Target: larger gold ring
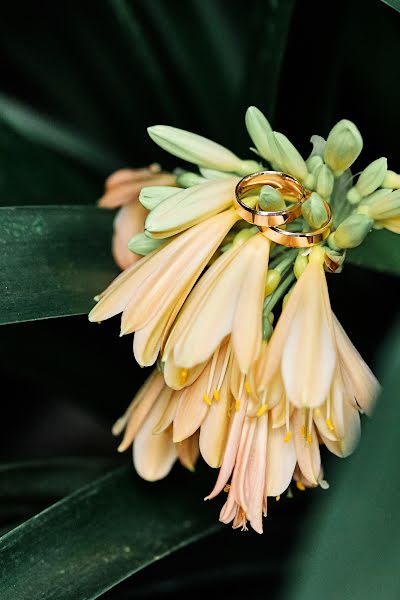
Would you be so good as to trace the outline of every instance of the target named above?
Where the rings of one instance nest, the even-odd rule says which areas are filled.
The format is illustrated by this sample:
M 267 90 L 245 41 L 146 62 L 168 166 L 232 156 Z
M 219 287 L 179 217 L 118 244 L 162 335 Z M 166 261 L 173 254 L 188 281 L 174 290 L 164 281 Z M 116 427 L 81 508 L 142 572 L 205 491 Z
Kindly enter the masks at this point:
M 332 225 L 332 212 L 328 203 L 324 201 L 325 208 L 328 216 L 326 223 L 319 229 L 309 232 L 295 232 L 287 231 L 278 227 L 274 226 L 263 229 L 264 235 L 276 243 L 282 245 L 299 248 L 304 247 L 309 247 L 317 244 L 326 239 L 330 233 Z
M 255 225 L 263 227 L 274 225 L 280 225 L 289 223 L 299 217 L 301 213 L 301 204 L 307 198 L 308 193 L 299 181 L 290 175 L 281 172 L 269 171 L 261 171 L 246 176 L 239 181 L 235 190 L 235 207 L 240 216 L 245 220 Z M 280 211 L 272 212 L 260 210 L 245 203 L 244 199 L 250 195 L 254 195 L 263 185 L 271 185 L 280 192 L 284 197 L 295 202 L 293 205 Z

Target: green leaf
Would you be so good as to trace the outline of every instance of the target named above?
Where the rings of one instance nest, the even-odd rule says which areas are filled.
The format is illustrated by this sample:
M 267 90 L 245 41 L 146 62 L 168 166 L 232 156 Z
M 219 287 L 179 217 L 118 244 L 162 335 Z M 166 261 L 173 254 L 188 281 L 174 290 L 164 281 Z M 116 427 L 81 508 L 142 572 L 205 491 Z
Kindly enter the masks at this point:
M 30 600 L 38 598 L 45 600 L 80 600 L 97 598 L 104 592 L 139 570 L 178 549 L 215 531 L 218 527 L 214 511 L 203 500 L 206 490 L 201 488 L 200 479 L 188 473 L 180 473 L 178 479 L 172 474 L 169 481 L 152 484 L 145 483 L 135 476 L 131 465 L 112 472 L 79 490 L 0 538 L 0 577 L 2 584 L 1 600 Z
M 386 375 L 383 380 L 383 391 L 372 420 L 364 424 L 364 429 L 360 447 L 355 456 L 340 466 L 340 475 L 321 506 L 318 514 L 312 514 L 312 521 L 304 523 L 304 542 L 295 562 L 290 595 L 286 596 L 287 600 L 336 600 L 340 598 L 355 600 L 399 598 L 399 580 L 398 575 L 400 564 L 399 545 L 400 517 L 400 470 L 398 465 L 400 450 L 400 438 L 398 434 L 399 411 L 398 392 L 400 385 L 400 327 L 398 327 L 382 357 Z
M 0 526 L 1 534 L 9 530 L 54 502 L 59 500 L 94 479 L 105 473 L 115 461 L 102 458 L 58 458 L 0 465 L 0 495 L 1 499 Z
M 0 208 L 0 226 L 1 230 L 0 249 L 3 292 L 0 298 L 0 324 L 87 313 L 93 303 L 93 297 L 107 285 L 117 272 L 111 257 L 110 246 L 112 227 L 112 213 L 87 206 L 37 206 L 25 207 Z
M 347 255 L 346 260 L 356 265 L 392 274 L 400 274 L 400 236 L 392 232 L 385 230 L 375 230 L 370 233 L 362 244 L 358 247 L 347 251 Z
M 382 0 L 383 2 L 392 8 L 399 12 L 400 12 L 400 0 Z

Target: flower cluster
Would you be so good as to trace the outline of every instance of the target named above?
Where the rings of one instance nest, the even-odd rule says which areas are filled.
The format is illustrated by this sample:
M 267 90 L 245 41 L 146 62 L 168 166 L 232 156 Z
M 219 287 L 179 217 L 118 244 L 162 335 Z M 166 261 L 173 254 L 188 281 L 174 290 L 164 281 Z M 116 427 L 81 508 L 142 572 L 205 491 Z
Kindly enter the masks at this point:
M 147 175 L 137 201 L 136 172 L 131 170 L 128 199 L 147 214 L 143 227 L 143 214 L 133 216 L 134 233 L 128 249 L 140 256 L 99 295 L 89 318 L 97 323 L 121 313 L 121 335 L 134 333 L 133 352 L 140 366 L 156 366 L 122 417 L 114 425 L 113 434 L 123 434 L 120 452 L 132 446 L 135 469 L 145 480 L 154 481 L 167 475 L 176 459 L 192 470 L 199 455 L 213 468 L 219 469 L 216 485 L 207 498 L 228 492 L 219 520 L 245 529 L 247 522 L 260 533 L 269 497 L 278 498 L 294 483 L 300 489 L 317 486 L 327 487 L 321 464 L 320 446 L 343 458 L 352 452 L 360 436 L 360 413 L 371 413 L 379 385 L 331 310 L 325 271 L 341 272 L 346 250 L 360 244 L 373 227 L 400 231 L 400 177 L 388 169 L 384 157 L 367 166 L 354 185 L 350 168 L 362 150 L 362 138 L 354 124 L 343 119 L 331 130 L 327 140 L 313 135 L 313 150 L 306 162 L 284 134 L 273 131 L 264 115 L 253 106 L 246 113 L 246 124 L 260 162 L 240 159 L 222 146 L 189 132 L 165 126 L 149 127 L 149 134 L 162 148 L 198 167 L 199 171 Z M 242 176 L 265 168 L 265 164 L 296 177 L 312 193 L 304 206 L 300 224 L 305 231 L 323 221 L 324 201 L 331 203 L 335 227 L 327 242 L 305 250 L 290 249 L 271 243 L 261 229 L 242 220 L 234 208 L 234 188 Z M 272 190 L 261 190 L 259 201 L 270 205 L 285 201 Z

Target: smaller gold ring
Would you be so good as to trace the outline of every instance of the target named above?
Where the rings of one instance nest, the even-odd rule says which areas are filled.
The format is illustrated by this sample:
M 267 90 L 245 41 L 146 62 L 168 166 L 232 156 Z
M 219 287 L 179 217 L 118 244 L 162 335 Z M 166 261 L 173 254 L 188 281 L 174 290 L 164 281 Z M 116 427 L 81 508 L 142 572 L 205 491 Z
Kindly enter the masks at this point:
M 328 203 L 324 201 L 325 208 L 327 212 L 328 216 L 327 222 L 319 229 L 309 232 L 295 232 L 287 231 L 275 226 L 264 228 L 263 232 L 266 237 L 278 244 L 287 246 L 300 248 L 313 246 L 323 241 L 329 236 L 332 225 L 332 212 Z
M 240 216 L 245 220 L 255 225 L 263 227 L 274 225 L 281 225 L 289 223 L 299 217 L 301 213 L 301 204 L 307 197 L 308 193 L 299 181 L 290 175 L 281 172 L 269 171 L 261 171 L 246 176 L 239 181 L 235 190 L 235 207 Z M 244 202 L 244 198 L 265 185 L 271 185 L 287 197 L 292 198 L 296 200 L 295 204 L 283 210 L 274 212 L 259 210 L 248 205 Z

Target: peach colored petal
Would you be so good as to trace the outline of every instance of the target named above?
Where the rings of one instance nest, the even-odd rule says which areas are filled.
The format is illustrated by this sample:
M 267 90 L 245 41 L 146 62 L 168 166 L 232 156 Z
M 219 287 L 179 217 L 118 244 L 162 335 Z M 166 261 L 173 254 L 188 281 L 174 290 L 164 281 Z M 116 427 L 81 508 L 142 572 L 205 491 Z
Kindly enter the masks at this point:
M 122 184 L 134 181 L 137 179 L 140 179 L 148 173 L 148 168 L 139 169 L 127 168 L 122 168 L 112 173 L 105 181 L 105 190 L 108 191 Z
M 268 425 L 268 412 L 256 419 L 256 426 L 253 444 L 247 467 L 247 473 L 246 477 L 247 483 L 246 487 L 247 491 L 247 506 L 246 515 L 252 527 L 257 533 L 261 534 L 263 530 L 263 511 L 267 453 Z
M 211 405 L 201 426 L 199 443 L 202 456 L 208 465 L 213 468 L 218 468 L 221 464 L 227 438 L 229 426 L 229 412 L 231 401 L 231 397 L 227 378 L 225 377 L 222 385 L 219 391 L 219 401 L 212 401 Z M 216 368 L 216 373 L 219 374 L 220 369 Z
M 175 416 L 177 407 L 180 398 L 181 392 L 175 392 L 171 390 L 171 394 L 167 405 L 159 421 L 154 428 L 153 431 L 154 434 L 158 434 L 163 432 L 167 430 L 172 424 Z
M 114 259 L 121 269 L 125 269 L 135 262 L 140 259 L 140 256 L 135 254 L 128 249 L 128 242 L 134 235 L 144 230 L 144 220 L 147 214 L 146 209 L 138 202 L 134 202 L 122 207 L 118 212 L 114 220 L 114 232 L 112 246 Z
M 378 221 L 379 225 L 393 232 L 393 233 L 400 234 L 400 215 L 399 217 L 395 217 L 381 220 Z
M 153 435 L 153 430 L 159 421 L 165 409 L 169 398 L 165 397 L 153 405 L 152 409 L 137 434 L 133 446 L 133 458 L 135 469 L 142 478 L 148 481 L 156 481 L 166 476 L 171 469 L 177 457 L 176 448 L 172 441 L 172 437 L 170 429 L 157 435 Z
M 220 468 L 217 480 L 213 489 L 209 495 L 205 499 L 207 500 L 216 497 L 224 488 L 228 481 L 228 480 L 232 473 L 235 463 L 239 447 L 243 425 L 247 408 L 246 402 L 242 402 L 238 411 L 234 411 L 231 417 L 230 427 L 221 467 Z
M 347 392 L 351 391 L 353 396 L 361 408 L 370 416 L 374 408 L 375 402 L 380 389 L 379 383 L 350 340 L 344 330 L 337 318 L 334 316 L 333 322 L 341 370 Z
M 174 362 L 172 356 L 170 355 L 165 362 L 163 371 L 166 384 L 173 389 L 178 390 L 182 389 L 192 384 L 198 377 L 200 375 L 206 364 L 206 362 L 202 363 L 187 371 L 186 378 L 182 379 L 181 372 L 182 374 L 182 368 L 177 366 Z
M 143 187 L 148 186 L 157 186 L 174 185 L 176 177 L 165 172 L 165 174 L 154 175 L 143 180 L 128 180 L 112 187 L 106 191 L 104 195 L 99 200 L 97 205 L 101 208 L 111 209 L 119 207 L 138 200 L 139 194 Z
M 173 424 L 173 439 L 175 443 L 179 442 L 189 437 L 199 428 L 205 417 L 208 409 L 208 406 L 204 400 L 204 395 L 207 390 L 210 368 L 210 364 L 208 364 L 196 381 L 190 386 L 184 389 L 181 394 Z
M 195 471 L 195 466 L 199 456 L 199 435 L 198 431 L 191 436 L 182 441 L 175 444 L 178 457 L 182 465 L 186 468 L 191 471 Z
M 123 313 L 121 327 L 122 333 L 128 333 L 145 326 L 159 311 L 165 308 L 167 303 L 171 305 L 176 304 L 180 298 L 183 303 L 182 295 L 191 280 L 197 279 L 222 240 L 237 219 L 237 216 L 233 210 L 218 215 L 194 227 L 183 233 L 162 249 L 154 258 L 155 267 L 148 276 L 137 283 L 130 291 L 130 300 Z M 166 255 L 169 260 L 164 260 Z
M 305 477 L 314 485 L 318 485 L 318 479 L 321 468 L 321 461 L 317 434 L 313 422 L 308 436 L 304 436 L 302 431 L 305 421 L 305 410 L 295 410 L 292 417 L 293 429 L 293 436 L 297 459 L 300 469 Z
M 282 375 L 287 396 L 290 402 L 298 407 L 307 407 L 312 408 L 320 406 L 325 400 L 330 388 L 336 363 L 336 352 L 329 299 L 325 276 L 322 265 L 309 263 L 294 289 L 282 314 L 281 318 L 285 318 L 285 312 L 291 303 L 298 305 L 286 334 L 286 341 L 282 355 Z M 277 334 L 280 318 L 278 324 L 272 337 Z
M 275 428 L 269 427 L 268 438 L 266 465 L 265 496 L 279 496 L 287 489 L 290 484 L 297 461 L 295 448 L 293 438 L 287 439 L 287 434 L 286 427 Z
M 119 453 L 125 451 L 131 444 L 134 438 L 153 405 L 165 387 L 162 375 L 155 370 L 140 389 L 136 395 L 128 410 L 128 416 L 127 423 L 123 439 L 118 449 Z
M 321 436 L 324 443 L 331 452 L 336 455 L 343 458 L 348 456 L 353 452 L 359 441 L 361 433 L 360 418 L 358 410 L 353 408 L 351 405 L 345 403 L 343 406 L 344 410 L 344 435 L 339 441 L 333 441 L 322 435 Z

